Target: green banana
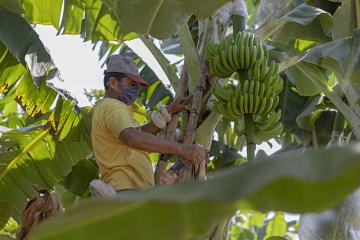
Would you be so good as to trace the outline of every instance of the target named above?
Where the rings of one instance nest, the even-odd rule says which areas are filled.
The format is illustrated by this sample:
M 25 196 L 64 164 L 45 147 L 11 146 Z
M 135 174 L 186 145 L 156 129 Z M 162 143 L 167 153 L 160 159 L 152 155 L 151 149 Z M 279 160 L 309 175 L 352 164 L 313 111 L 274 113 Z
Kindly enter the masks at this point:
M 248 46 L 246 46 L 245 49 L 245 68 L 247 71 L 250 67 L 250 50 Z
M 259 48 L 260 52 L 259 50 L 260 54 L 259 59 L 256 61 L 259 61 L 261 64 L 263 62 L 265 57 L 264 54 L 264 50 L 262 45 L 259 45 Z
M 235 119 L 239 117 L 237 116 L 236 115 L 233 111 L 232 108 L 232 101 L 228 101 L 227 104 L 227 108 L 226 108 L 228 116 L 230 116 L 230 119 Z
M 267 47 L 264 46 L 264 54 L 266 59 L 269 59 L 270 58 L 269 49 L 268 51 Z
M 235 68 L 236 70 L 241 68 L 239 59 L 238 48 L 235 44 L 233 47 L 233 54 L 232 52 L 233 59 L 234 65 L 235 63 Z
M 267 59 L 265 58 L 266 59 L 262 62 L 261 66 L 260 79 L 264 79 L 267 71 L 268 69 L 267 63 L 268 63 Z
M 232 119 L 232 116 L 229 115 L 227 109 L 222 105 L 224 104 L 218 103 L 215 102 L 214 106 L 217 111 L 217 112 L 221 113 L 224 117 L 228 119 Z
M 277 122 L 277 123 L 262 131 L 261 130 L 261 135 L 274 137 L 275 136 L 279 135 L 282 132 L 283 126 L 281 122 Z
M 253 79 L 256 80 L 260 80 L 260 62 L 258 61 L 256 61 L 255 66 L 252 71 Z
M 244 106 L 244 97 L 242 94 L 239 99 L 239 104 L 238 104 L 240 112 L 244 114 L 245 113 Z
M 241 35 L 241 32 L 238 32 L 235 37 L 234 41 L 234 45 L 237 46 L 238 46 Z
M 258 111 L 257 110 L 256 114 L 261 115 L 262 115 L 264 111 L 267 104 L 267 98 L 263 97 L 261 100 L 261 101 Z
M 253 94 L 254 96 L 258 96 L 259 95 L 260 87 L 261 83 L 259 81 L 255 81 L 255 84 Z
M 255 81 L 254 80 L 250 80 L 249 83 L 249 88 L 248 92 L 249 94 L 253 94 L 254 90 Z
M 227 96 L 226 94 L 227 100 L 227 102 L 231 102 L 232 101 L 233 93 L 234 93 L 232 89 L 228 89 Z
M 243 88 L 242 88 L 244 96 L 247 92 L 248 94 L 249 84 L 249 80 L 245 80 L 243 84 Z
M 268 128 L 272 125 L 273 125 L 280 120 L 281 115 L 281 111 L 277 111 L 279 112 L 273 112 L 269 113 L 268 117 L 265 121 L 264 124 L 260 124 L 256 125 L 257 128 L 261 131 L 262 131 Z
M 235 91 L 235 96 L 237 100 L 238 100 L 241 94 L 241 85 L 240 81 L 239 81 Z
M 274 102 L 273 102 L 272 106 L 269 111 L 270 112 L 274 111 L 277 106 L 279 102 L 279 97 L 277 94 L 274 98 Z
M 229 72 L 225 70 L 225 69 L 222 65 L 220 58 L 220 57 L 221 56 L 217 55 L 214 60 L 214 66 L 216 70 L 217 73 L 218 71 L 218 77 L 225 78 L 230 76 Z
M 260 97 L 258 95 L 254 95 L 254 103 L 253 112 L 254 114 L 258 111 L 260 103 Z
M 259 96 L 261 100 L 264 96 L 266 88 L 266 85 L 263 83 L 261 83 L 260 85 L 260 89 Z
M 236 97 L 233 97 L 231 102 L 232 106 L 232 111 L 235 115 L 239 117 L 241 114 L 237 105 L 237 101 Z
M 275 62 L 273 60 L 270 64 L 270 66 L 267 71 L 264 77 L 264 81 L 263 79 L 264 82 L 269 82 L 269 85 L 273 85 L 272 76 L 273 78 L 273 72 L 274 72 L 276 68 L 275 66 Z
M 249 94 L 244 94 L 244 111 L 245 113 L 249 113 Z
M 227 100 L 227 92 L 218 84 L 216 84 L 214 88 L 214 92 L 213 90 L 214 95 L 219 101 L 226 102 Z
M 207 44 L 206 51 L 207 57 L 210 58 L 216 55 L 217 54 L 216 47 L 214 43 L 210 42 L 211 43 Z
M 239 50 L 240 60 L 241 69 L 245 69 L 245 46 L 243 45 L 241 45 Z
M 249 96 L 249 106 L 248 107 L 249 113 L 253 113 L 254 105 L 254 97 L 251 93 Z
M 281 92 L 282 92 L 283 88 L 283 81 L 281 77 L 280 76 L 276 79 L 278 80 L 275 82 L 274 90 L 275 88 L 275 93 L 278 94 Z
M 221 61 L 222 65 L 227 72 L 231 73 L 230 76 L 234 71 L 231 67 L 227 61 L 227 59 L 226 55 L 225 50 L 222 50 L 221 53 Z
M 254 66 L 255 62 L 256 64 L 258 52 L 258 48 L 257 46 L 253 46 L 252 49 L 252 54 L 251 59 L 252 57 L 251 66 Z
M 250 35 L 249 38 L 249 48 L 252 49 L 253 49 L 254 43 L 254 39 L 255 37 L 253 33 L 248 34 Z
M 227 53 L 227 58 L 229 62 L 229 64 L 233 70 L 234 71 L 238 70 L 237 69 L 237 68 L 234 61 L 233 54 L 233 46 L 231 45 L 229 46 L 228 47 L 228 51 L 227 49 L 228 55 Z
M 223 104 L 217 101 L 214 101 L 213 108 L 213 110 L 221 114 L 224 114 L 223 108 L 221 108 L 222 105 Z
M 271 97 L 267 99 L 267 103 L 263 113 L 265 113 L 263 114 L 269 113 L 272 108 L 274 102 L 274 98 L 272 97 Z

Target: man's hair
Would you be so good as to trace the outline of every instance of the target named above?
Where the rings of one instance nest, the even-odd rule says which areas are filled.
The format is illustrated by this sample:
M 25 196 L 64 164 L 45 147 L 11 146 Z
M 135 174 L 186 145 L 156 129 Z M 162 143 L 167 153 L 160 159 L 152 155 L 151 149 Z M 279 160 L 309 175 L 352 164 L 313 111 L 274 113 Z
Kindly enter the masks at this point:
M 114 77 L 120 80 L 127 75 L 123 74 L 125 73 L 114 72 L 110 72 L 104 71 L 104 86 L 105 90 L 108 90 L 109 88 L 109 79 L 112 77 Z

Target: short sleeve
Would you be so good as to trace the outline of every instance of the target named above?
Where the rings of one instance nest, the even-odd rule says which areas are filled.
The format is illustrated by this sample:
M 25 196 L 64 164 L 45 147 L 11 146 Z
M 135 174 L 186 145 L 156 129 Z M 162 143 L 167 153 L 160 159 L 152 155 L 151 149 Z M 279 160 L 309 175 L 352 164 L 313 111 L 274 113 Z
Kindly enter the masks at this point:
M 106 127 L 109 131 L 114 137 L 118 138 L 120 134 L 124 129 L 133 127 L 137 127 L 133 120 L 132 113 L 128 107 L 128 106 L 120 102 L 110 102 L 105 104 L 105 108 L 103 112 L 104 122 Z

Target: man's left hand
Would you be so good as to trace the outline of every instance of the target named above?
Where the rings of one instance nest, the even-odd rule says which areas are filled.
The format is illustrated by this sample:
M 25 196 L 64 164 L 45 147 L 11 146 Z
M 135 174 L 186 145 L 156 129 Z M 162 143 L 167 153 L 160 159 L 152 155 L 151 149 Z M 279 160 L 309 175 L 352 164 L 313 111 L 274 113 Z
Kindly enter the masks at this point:
M 177 98 L 169 105 L 167 107 L 168 112 L 171 114 L 181 112 L 186 110 L 190 110 L 192 101 L 192 96 L 186 96 L 188 97 L 183 97 Z
M 171 171 L 167 172 L 166 173 L 166 174 L 160 178 L 160 184 L 163 185 L 167 185 L 174 184 L 177 178 L 177 174 L 175 172 Z

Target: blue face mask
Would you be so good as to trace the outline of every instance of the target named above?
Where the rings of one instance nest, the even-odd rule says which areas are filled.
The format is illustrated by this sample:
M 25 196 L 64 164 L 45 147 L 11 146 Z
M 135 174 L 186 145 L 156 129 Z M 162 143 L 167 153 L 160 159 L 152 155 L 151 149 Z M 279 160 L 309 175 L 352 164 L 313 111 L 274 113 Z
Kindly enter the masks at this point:
M 123 86 L 123 91 L 121 95 L 119 96 L 119 100 L 123 102 L 128 105 L 132 105 L 135 101 L 139 95 L 139 90 L 140 90 L 138 86 L 130 86 L 132 87 L 127 86 Z

